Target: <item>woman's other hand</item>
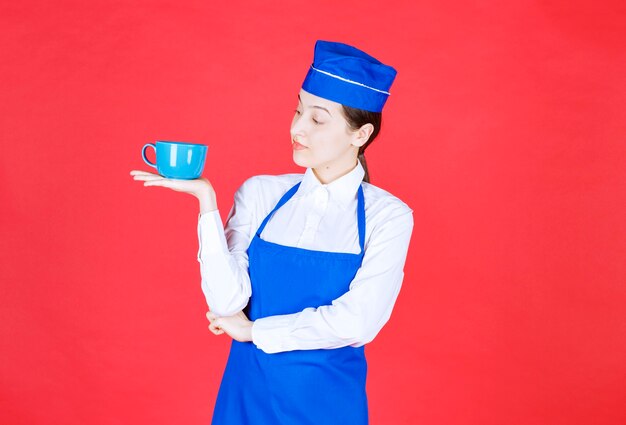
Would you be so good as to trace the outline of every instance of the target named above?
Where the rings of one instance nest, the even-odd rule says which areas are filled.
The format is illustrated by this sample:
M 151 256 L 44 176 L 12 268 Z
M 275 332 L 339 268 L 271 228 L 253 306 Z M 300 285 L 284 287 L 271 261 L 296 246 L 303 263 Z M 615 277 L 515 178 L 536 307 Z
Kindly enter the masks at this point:
M 252 326 L 254 322 L 249 320 L 242 310 L 240 312 L 232 316 L 219 317 L 212 312 L 207 312 L 207 317 L 210 321 L 209 330 L 216 335 L 220 335 L 224 333 L 228 334 L 232 338 L 240 342 L 247 342 L 252 341 Z
M 200 213 L 217 210 L 216 197 L 214 189 L 209 180 L 203 177 L 196 179 L 189 180 L 179 179 L 171 179 L 163 177 L 157 174 L 139 170 L 132 170 L 130 173 L 134 180 L 143 181 L 145 186 L 158 186 L 168 188 L 176 191 L 190 194 L 194 196 L 200 201 Z

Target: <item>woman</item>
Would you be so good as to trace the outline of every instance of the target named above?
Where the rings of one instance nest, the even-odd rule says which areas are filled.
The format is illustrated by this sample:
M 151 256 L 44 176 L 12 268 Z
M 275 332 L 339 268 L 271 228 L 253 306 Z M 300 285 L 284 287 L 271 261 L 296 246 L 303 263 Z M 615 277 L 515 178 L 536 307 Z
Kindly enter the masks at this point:
M 305 174 L 251 177 L 239 188 L 224 230 L 218 211 L 214 189 L 206 178 L 188 181 L 166 179 L 154 174 L 138 171 L 130 172 L 146 186 L 161 186 L 195 195 L 200 203 L 198 259 L 201 265 L 202 287 L 211 311 L 207 315 L 211 332 L 217 335 L 227 334 L 233 341 L 214 410 L 213 424 L 366 424 L 368 420 L 364 345 L 372 340 L 389 318 L 403 279 L 403 269 L 413 224 L 412 210 L 396 197 L 370 184 L 363 152 L 378 134 L 382 109 L 396 74 L 395 70 L 354 47 L 339 43 L 319 41 L 315 45 L 314 61 L 303 83 L 291 128 L 294 163 L 306 168 Z

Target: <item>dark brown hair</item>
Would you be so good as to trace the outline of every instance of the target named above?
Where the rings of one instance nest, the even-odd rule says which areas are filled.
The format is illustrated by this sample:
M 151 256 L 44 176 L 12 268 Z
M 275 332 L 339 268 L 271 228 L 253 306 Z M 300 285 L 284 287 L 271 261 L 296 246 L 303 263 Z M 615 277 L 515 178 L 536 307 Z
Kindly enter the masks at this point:
M 378 112 L 372 112 L 343 105 L 342 104 L 344 116 L 350 128 L 355 131 L 364 125 L 370 123 L 373 125 L 374 129 L 367 142 L 359 148 L 358 157 L 365 171 L 365 175 L 363 181 L 370 183 L 370 176 L 364 154 L 365 149 L 371 144 L 378 134 L 380 130 L 382 118 L 382 113 Z

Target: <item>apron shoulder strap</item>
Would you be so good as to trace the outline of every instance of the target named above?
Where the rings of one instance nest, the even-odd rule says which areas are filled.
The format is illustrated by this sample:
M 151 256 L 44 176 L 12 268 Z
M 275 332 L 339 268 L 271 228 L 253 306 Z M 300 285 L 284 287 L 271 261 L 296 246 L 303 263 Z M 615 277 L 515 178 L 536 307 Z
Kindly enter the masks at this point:
M 364 255 L 365 230 L 365 204 L 363 190 L 362 185 L 360 185 L 358 190 L 357 207 L 357 216 L 359 239 L 359 243 L 361 251 L 359 255 Z
M 301 183 L 299 182 L 286 192 L 281 198 L 277 204 L 274 208 L 265 218 L 256 233 L 259 238 L 261 234 L 272 215 L 290 199 L 297 191 Z

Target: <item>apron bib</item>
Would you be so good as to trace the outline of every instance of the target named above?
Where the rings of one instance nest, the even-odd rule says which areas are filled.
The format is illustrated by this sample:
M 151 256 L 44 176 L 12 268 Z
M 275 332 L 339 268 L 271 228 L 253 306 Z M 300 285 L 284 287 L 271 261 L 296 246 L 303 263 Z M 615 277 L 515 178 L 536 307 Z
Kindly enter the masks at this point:
M 367 365 L 363 346 L 357 348 L 348 346 L 336 349 L 299 350 L 268 354 L 259 349 L 251 342 L 243 343 L 233 340 L 215 406 L 212 425 L 289 425 L 312 424 L 363 425 L 368 423 L 367 399 L 365 390 Z M 357 219 L 360 249 L 360 254 L 317 251 L 275 244 L 261 239 L 261 234 L 272 215 L 295 194 L 300 182 L 287 192 L 261 224 L 248 248 L 249 265 L 252 293 L 249 304 L 244 311 L 251 321 L 268 316 L 296 313 L 306 308 L 327 305 L 349 290 L 349 286 L 361 265 L 364 253 L 365 219 L 364 199 L 362 187 L 358 189 Z

